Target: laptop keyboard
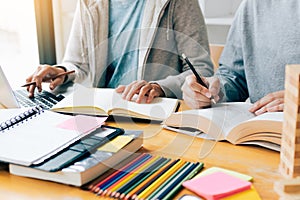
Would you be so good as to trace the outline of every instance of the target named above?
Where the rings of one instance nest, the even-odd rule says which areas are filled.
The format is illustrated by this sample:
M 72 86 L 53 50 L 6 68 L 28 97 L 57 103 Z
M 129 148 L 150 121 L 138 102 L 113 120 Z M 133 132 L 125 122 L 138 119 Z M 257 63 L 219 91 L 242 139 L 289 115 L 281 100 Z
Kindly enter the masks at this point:
M 28 97 L 28 93 L 26 89 L 21 89 L 19 90 L 15 90 L 14 93 L 21 107 L 32 107 L 38 105 L 40 105 L 42 108 L 46 110 L 51 108 L 60 101 L 64 98 L 64 96 L 60 94 L 59 95 L 55 95 L 51 93 L 44 90 L 40 93 L 36 92 L 33 99 Z
M 103 125 L 103 126 L 97 129 L 91 133 L 80 140 L 72 144 L 67 148 L 56 154 L 40 164 L 34 165 L 30 167 L 32 167 L 40 170 L 54 172 L 62 169 L 90 155 L 98 149 L 101 146 L 105 144 L 119 135 L 125 134 L 123 129 Z M 101 136 L 106 129 L 107 131 L 107 135 Z M 107 130 L 112 129 L 113 131 Z

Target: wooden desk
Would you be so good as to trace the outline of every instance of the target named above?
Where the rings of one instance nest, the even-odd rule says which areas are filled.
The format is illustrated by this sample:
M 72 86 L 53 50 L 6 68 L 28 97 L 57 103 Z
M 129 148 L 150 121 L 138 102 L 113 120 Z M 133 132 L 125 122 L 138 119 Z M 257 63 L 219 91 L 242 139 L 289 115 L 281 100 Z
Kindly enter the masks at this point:
M 144 146 L 141 152 L 147 152 L 155 155 L 159 155 L 172 158 L 181 158 L 190 161 L 197 161 L 204 162 L 205 167 L 217 166 L 233 170 L 250 175 L 254 177 L 253 184 L 260 195 L 262 199 L 278 199 L 278 195 L 274 192 L 273 187 L 274 182 L 279 181 L 281 177 L 278 171 L 279 159 L 279 153 L 269 150 L 257 147 L 241 146 L 235 146 L 225 142 L 221 142 L 214 144 L 214 148 L 209 152 L 206 151 L 207 146 L 211 145 L 210 141 L 200 139 L 172 132 L 167 130 L 163 130 L 159 124 L 136 123 L 131 121 L 128 122 L 116 120 L 116 122 L 111 122 L 108 124 L 122 127 L 126 129 L 133 129 L 144 130 Z M 78 188 L 61 184 L 10 175 L 6 168 L 0 168 L 0 199 L 11 200 L 30 200 L 40 199 L 45 200 L 85 200 L 102 199 L 87 191 L 84 191 Z M 177 196 L 177 197 L 190 192 L 184 189 Z M 208 154 L 204 157 L 201 157 L 205 154 Z

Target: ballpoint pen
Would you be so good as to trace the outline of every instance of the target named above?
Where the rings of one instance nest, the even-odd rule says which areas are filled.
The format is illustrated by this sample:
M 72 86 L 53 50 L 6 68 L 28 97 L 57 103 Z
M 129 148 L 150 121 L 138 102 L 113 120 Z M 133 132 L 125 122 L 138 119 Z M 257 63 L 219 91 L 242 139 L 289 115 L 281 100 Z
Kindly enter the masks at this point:
M 70 70 L 72 71 L 63 72 L 58 74 L 52 78 L 51 78 L 48 80 L 55 79 L 64 75 L 67 75 L 75 72 L 75 70 Z M 35 85 L 37 83 L 34 81 L 32 82 L 30 82 L 23 85 L 20 87 L 26 87 L 31 85 Z
M 192 71 L 195 76 L 196 76 L 197 82 L 203 86 L 208 89 L 208 87 L 206 83 L 204 83 L 204 82 L 200 76 L 197 72 L 192 64 L 186 56 L 185 54 L 182 54 L 182 57 L 186 62 Z M 213 97 L 212 95 L 211 98 L 210 97 L 212 103 L 215 104 L 216 104 L 216 102 Z

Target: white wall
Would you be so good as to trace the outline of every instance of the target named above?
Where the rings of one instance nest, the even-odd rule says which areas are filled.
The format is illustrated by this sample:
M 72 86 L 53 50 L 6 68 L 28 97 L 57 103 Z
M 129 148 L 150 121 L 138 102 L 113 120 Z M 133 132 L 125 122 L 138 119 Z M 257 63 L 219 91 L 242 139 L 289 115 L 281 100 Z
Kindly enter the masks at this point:
M 234 16 L 236 11 L 240 4 L 243 0 L 198 0 L 206 21 L 208 31 L 208 35 L 210 43 L 215 44 L 225 44 L 228 32 Z

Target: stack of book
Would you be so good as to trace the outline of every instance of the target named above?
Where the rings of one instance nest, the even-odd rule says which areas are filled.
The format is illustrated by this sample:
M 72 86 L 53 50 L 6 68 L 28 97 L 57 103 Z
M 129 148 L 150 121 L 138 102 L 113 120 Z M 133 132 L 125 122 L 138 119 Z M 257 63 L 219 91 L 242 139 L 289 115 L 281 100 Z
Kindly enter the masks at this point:
M 108 170 L 112 168 L 126 158 L 133 154 L 142 147 L 143 141 L 143 132 L 141 131 L 125 130 L 124 134 L 117 137 L 115 139 L 103 146 L 98 149 L 88 157 L 81 160 L 59 171 L 55 172 L 51 172 L 38 169 L 31 167 L 13 164 L 9 164 L 9 170 L 11 174 L 39 179 L 57 182 L 60 183 L 77 186 L 81 186 L 91 181 L 101 175 Z

